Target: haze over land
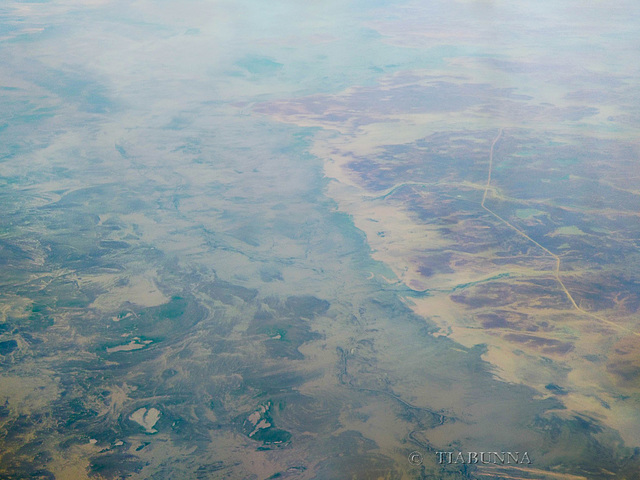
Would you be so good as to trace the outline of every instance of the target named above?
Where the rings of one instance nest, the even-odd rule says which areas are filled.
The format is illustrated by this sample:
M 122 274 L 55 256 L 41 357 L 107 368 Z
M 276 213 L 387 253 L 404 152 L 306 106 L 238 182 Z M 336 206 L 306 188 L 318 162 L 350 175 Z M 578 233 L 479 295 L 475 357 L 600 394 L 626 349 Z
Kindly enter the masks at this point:
M 640 6 L 631 2 L 524 1 L 345 2 L 161 2 L 9 2 L 0 9 L 0 212 L 0 478 L 70 478 L 325 479 L 636 478 L 640 467 L 640 255 L 639 34 Z M 531 465 L 438 465 L 436 451 L 529 452 Z M 410 452 L 420 453 L 422 465 L 409 463 Z

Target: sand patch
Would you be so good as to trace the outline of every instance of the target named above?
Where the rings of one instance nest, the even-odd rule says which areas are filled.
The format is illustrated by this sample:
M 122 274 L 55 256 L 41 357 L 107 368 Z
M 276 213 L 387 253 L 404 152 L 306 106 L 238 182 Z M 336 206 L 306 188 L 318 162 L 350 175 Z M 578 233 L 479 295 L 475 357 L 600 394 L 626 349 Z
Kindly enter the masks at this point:
M 158 409 L 154 408 L 147 409 L 143 407 L 137 410 L 129 416 L 129 419 L 137 423 L 145 429 L 147 433 L 151 434 L 157 432 L 157 430 L 153 428 L 158 421 L 161 415 L 161 413 Z
M 117 352 L 138 350 L 144 348 L 150 344 L 153 340 L 142 340 L 138 337 L 136 337 L 126 344 L 113 347 L 109 347 L 106 349 L 107 353 L 113 353 Z
M 0 399 L 2 402 L 7 401 L 12 413 L 19 414 L 36 411 L 47 406 L 51 402 L 55 401 L 59 398 L 60 390 L 58 386 L 58 379 L 47 376 L 7 376 L 0 376 L 0 392 L 2 392 Z M 52 375 L 54 372 L 42 372 Z
M 168 302 L 169 298 L 159 289 L 156 282 L 157 274 L 156 270 L 150 270 L 142 274 L 123 278 L 119 275 L 100 275 L 82 278 L 83 282 L 97 283 L 107 292 L 99 295 L 90 307 L 105 311 L 110 311 L 117 310 L 123 303 L 130 303 L 146 307 L 151 307 L 161 305 Z

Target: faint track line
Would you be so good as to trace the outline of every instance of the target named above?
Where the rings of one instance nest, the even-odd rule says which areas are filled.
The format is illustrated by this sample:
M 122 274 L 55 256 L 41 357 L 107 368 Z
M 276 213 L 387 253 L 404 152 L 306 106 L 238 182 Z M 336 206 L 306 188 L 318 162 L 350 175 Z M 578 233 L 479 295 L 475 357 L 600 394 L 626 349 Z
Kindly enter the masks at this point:
M 502 217 L 486 206 L 485 204 L 489 190 L 490 190 L 495 146 L 504 133 L 502 127 L 493 141 L 490 148 L 489 163 L 487 181 L 481 203 L 481 207 L 496 218 L 502 223 L 509 227 L 521 236 L 537 246 L 550 256 L 555 259 L 556 263 L 554 271 L 554 277 L 575 309 L 579 312 L 585 315 L 595 319 L 602 323 L 635 335 L 640 337 L 640 333 L 636 332 L 593 313 L 586 311 L 578 305 L 560 277 L 560 268 L 561 262 L 560 257 L 552 252 Z

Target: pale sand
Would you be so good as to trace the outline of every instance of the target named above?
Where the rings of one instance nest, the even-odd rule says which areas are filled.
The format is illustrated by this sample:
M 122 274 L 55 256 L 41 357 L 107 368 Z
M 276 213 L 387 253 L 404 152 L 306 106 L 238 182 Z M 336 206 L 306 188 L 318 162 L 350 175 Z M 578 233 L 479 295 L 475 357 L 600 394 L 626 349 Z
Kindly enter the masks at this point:
M 96 443 L 89 443 L 81 445 L 73 445 L 66 450 L 56 450 L 52 461 L 49 468 L 56 477 L 54 478 L 80 480 L 88 480 L 96 477 L 90 477 L 89 472 L 90 458 L 101 452 L 104 448 Z
M 89 307 L 104 311 L 113 311 L 118 309 L 126 302 L 146 307 L 151 307 L 161 305 L 168 302 L 169 298 L 159 289 L 156 283 L 157 273 L 155 270 L 150 270 L 141 274 L 126 277 L 126 285 L 120 285 L 123 279 L 122 275 L 110 274 L 106 274 L 83 277 L 80 281 L 82 283 L 95 283 L 105 288 L 106 293 L 99 295 Z
M 147 433 L 155 433 L 158 431 L 153 428 L 159 419 L 161 414 L 159 410 L 153 407 L 148 410 L 144 407 L 137 410 L 129 416 L 129 419 L 139 424 L 145 429 Z
M 59 378 L 55 376 L 55 372 L 34 368 L 33 371 L 24 373 L 19 376 L 6 375 L 0 376 L 0 389 L 2 402 L 7 401 L 12 407 L 12 414 L 27 414 L 42 409 L 59 398 L 61 390 L 58 384 Z
M 139 338 L 135 337 L 137 338 L 132 339 L 128 344 L 121 345 L 114 347 L 109 347 L 106 349 L 107 353 L 113 353 L 123 351 L 131 351 L 140 349 L 145 348 L 149 344 L 153 342 L 151 340 L 147 340 L 143 341 Z

